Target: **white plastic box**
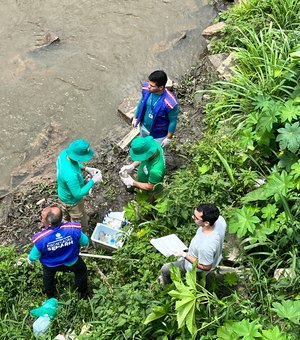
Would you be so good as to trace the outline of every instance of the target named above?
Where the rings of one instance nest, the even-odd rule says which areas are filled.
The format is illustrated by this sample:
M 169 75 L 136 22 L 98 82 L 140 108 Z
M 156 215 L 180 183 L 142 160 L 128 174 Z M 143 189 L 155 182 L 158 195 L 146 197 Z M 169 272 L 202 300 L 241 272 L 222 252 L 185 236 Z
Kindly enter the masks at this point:
M 95 228 L 91 237 L 91 239 L 95 248 L 99 248 L 98 247 L 106 249 L 112 251 L 117 249 L 118 248 L 123 246 L 125 240 L 125 236 L 126 236 L 123 230 L 111 228 L 107 225 L 102 223 L 97 223 L 96 227 Z

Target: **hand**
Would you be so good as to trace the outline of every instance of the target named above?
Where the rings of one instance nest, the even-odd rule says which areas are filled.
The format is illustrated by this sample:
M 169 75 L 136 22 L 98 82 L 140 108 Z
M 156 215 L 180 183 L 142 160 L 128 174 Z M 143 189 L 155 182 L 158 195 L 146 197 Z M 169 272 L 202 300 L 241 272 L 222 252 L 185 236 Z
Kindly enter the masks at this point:
M 137 127 L 137 118 L 135 117 L 134 116 L 131 123 L 133 128 Z
M 162 142 L 161 145 L 163 148 L 169 146 L 171 143 L 171 139 L 166 137 Z
M 34 267 L 35 263 L 35 262 L 30 260 L 29 256 L 28 255 L 27 260 L 28 264 L 32 267 Z
M 99 170 L 100 171 L 96 173 L 92 178 L 92 180 L 96 183 L 101 182 L 103 181 L 101 171 Z
M 185 258 L 187 254 L 187 252 L 183 251 L 175 251 L 173 254 L 174 256 L 180 258 L 181 257 Z
M 87 172 L 92 176 L 96 175 L 99 171 L 100 173 L 100 170 L 96 168 L 89 167 L 85 167 L 85 171 Z
M 121 174 L 125 171 L 128 173 L 132 172 L 134 169 L 135 168 L 133 164 L 129 164 L 131 165 L 126 165 L 122 166 L 122 167 L 119 172 L 119 174 Z
M 126 177 L 121 177 L 122 182 L 128 187 L 134 186 L 133 185 L 134 179 L 130 176 Z

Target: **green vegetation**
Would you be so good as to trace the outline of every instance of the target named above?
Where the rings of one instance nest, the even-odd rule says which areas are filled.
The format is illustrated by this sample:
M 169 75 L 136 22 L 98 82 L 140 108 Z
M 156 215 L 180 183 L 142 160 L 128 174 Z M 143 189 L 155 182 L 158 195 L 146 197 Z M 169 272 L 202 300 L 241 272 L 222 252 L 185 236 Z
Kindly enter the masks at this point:
M 298 339 L 300 334 L 299 253 L 300 231 L 300 128 L 299 124 L 300 110 L 300 8 L 298 0 L 249 0 L 221 15 L 228 24 L 223 37 L 215 43 L 213 50 L 233 52 L 237 59 L 231 82 L 217 81 L 208 91 L 212 98 L 206 108 L 205 125 L 205 138 L 193 145 L 182 146 L 180 152 L 187 158 L 186 166 L 173 175 L 155 206 L 151 206 L 141 197 L 126 206 L 126 214 L 134 225 L 134 231 L 122 249 L 116 251 L 114 260 L 87 260 L 92 292 L 90 300 L 80 302 L 73 290 L 73 276 L 64 274 L 58 276 L 58 286 L 61 306 L 49 332 L 49 339 L 60 333 L 72 332 L 79 339 L 225 339 Z M 182 279 L 175 268 L 172 274 L 174 283 L 163 292 L 157 280 L 160 268 L 166 259 L 153 249 L 149 239 L 175 232 L 187 245 L 196 231 L 190 216 L 194 206 L 200 201 L 217 203 L 229 223 L 229 232 L 240 238 L 241 246 L 240 264 L 243 276 L 228 274 L 221 280 L 216 278 L 205 289 L 205 280 L 192 271 Z M 13 247 L 0 247 L 0 339 L 31 339 L 33 318 L 29 316 L 29 310 L 40 305 L 45 298 L 41 293 L 42 281 L 41 269 L 38 265 L 32 270 L 26 263 L 26 255 L 19 256 Z M 273 274 L 277 268 L 288 268 L 290 274 L 276 281 Z

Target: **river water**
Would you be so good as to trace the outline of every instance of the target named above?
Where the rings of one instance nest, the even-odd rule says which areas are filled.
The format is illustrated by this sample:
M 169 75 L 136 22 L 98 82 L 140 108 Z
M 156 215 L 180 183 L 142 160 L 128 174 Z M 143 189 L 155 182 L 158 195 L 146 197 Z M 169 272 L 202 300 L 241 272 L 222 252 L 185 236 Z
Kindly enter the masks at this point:
M 59 123 L 64 127 L 71 138 L 87 138 L 93 145 L 122 122 L 115 111 L 125 97 L 138 95 L 140 88 L 140 82 L 146 80 L 149 73 L 156 69 L 164 69 L 170 78 L 176 81 L 190 68 L 206 45 L 200 33 L 211 21 L 215 14 L 208 0 L 122 0 L 78 0 L 1 0 L 0 21 L 0 72 L 1 76 L 0 107 L 1 132 L 0 137 L 0 187 L 9 185 L 11 172 L 23 162 L 25 155 L 30 154 L 31 145 L 40 131 L 53 122 Z M 46 32 L 54 32 L 61 41 L 46 48 L 39 48 Z

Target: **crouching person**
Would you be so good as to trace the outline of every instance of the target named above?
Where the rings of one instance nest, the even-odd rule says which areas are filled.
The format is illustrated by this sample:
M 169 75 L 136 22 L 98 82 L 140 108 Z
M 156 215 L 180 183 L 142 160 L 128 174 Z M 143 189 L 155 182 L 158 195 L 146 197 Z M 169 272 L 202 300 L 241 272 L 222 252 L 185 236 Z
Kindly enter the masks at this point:
M 196 233 L 191 242 L 187 252 L 175 252 L 174 255 L 181 258 L 177 261 L 163 265 L 160 278 L 163 288 L 168 284 L 172 282 L 170 275 L 170 266 L 173 265 L 178 266 L 182 274 L 192 270 L 193 264 L 196 261 L 196 270 L 208 273 L 215 269 L 221 260 L 222 258 L 222 250 L 226 229 L 226 223 L 223 217 L 219 213 L 219 209 L 213 204 L 199 204 L 197 208 L 194 211 L 192 218 L 194 219 L 195 223 L 198 228 Z
M 87 246 L 89 242 L 88 237 L 82 232 L 80 223 L 74 222 L 62 223 L 62 209 L 56 206 L 51 206 L 44 208 L 41 214 L 41 221 L 44 229 L 33 236 L 32 241 L 34 245 L 30 252 L 28 259 L 29 263 L 33 265 L 35 261 L 39 260 L 43 267 L 43 277 L 44 293 L 50 298 L 56 296 L 55 275 L 57 271 L 66 272 L 73 272 L 75 275 L 75 283 L 81 298 L 87 298 L 87 268 L 83 260 L 79 255 L 80 246 Z

